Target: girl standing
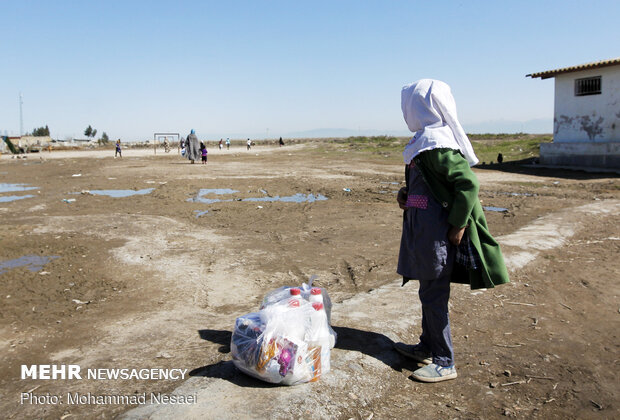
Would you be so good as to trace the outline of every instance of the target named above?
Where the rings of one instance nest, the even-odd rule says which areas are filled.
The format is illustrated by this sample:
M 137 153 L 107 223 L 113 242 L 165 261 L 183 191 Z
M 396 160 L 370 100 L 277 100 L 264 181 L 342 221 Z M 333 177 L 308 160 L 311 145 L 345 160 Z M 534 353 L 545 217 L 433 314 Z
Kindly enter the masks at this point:
M 205 145 L 204 142 L 201 142 L 200 145 L 201 156 L 202 160 L 202 164 L 207 164 L 207 155 L 208 153 Z
M 405 166 L 406 187 L 400 190 L 397 198 L 399 205 L 404 211 L 403 227 L 397 272 L 403 276 L 403 284 L 412 279 L 420 280 L 419 296 L 422 307 L 422 332 L 419 343 L 414 346 L 396 342 L 395 350 L 425 365 L 413 373 L 413 378 L 425 382 L 437 382 L 456 378 L 448 312 L 448 304 L 451 282 L 470 284 L 471 289 L 486 288 L 509 282 L 508 275 L 499 246 L 489 232 L 478 197 L 479 183 L 470 167 L 478 162 L 470 142 L 457 119 L 455 102 L 448 85 L 437 80 L 423 79 L 402 88 L 401 105 L 404 118 L 409 128 L 415 134 L 403 151 Z

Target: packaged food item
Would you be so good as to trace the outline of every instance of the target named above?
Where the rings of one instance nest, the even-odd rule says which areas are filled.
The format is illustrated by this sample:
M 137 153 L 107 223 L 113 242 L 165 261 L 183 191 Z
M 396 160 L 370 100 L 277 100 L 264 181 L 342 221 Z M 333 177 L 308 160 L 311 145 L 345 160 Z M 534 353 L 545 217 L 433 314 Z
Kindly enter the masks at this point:
M 237 318 L 231 340 L 231 350 L 234 364 L 245 373 L 268 382 L 292 385 L 312 381 L 316 381 L 330 370 L 330 354 L 337 336 L 329 324 L 329 318 L 325 303 L 329 298 L 325 289 L 312 289 L 311 284 L 300 287 L 283 287 L 266 294 L 259 311 Z
M 258 363 L 262 342 L 261 338 L 265 327 L 258 313 L 250 313 L 236 319 L 235 325 L 231 340 L 231 352 L 241 358 L 243 366 L 254 366 Z

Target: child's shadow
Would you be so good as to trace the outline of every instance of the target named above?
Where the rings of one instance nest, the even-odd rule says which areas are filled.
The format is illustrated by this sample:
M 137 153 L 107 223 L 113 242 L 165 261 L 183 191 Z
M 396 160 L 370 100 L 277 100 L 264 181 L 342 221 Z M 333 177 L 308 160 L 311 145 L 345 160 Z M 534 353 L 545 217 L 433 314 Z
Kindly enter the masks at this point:
M 235 367 L 232 361 L 221 361 L 216 363 L 196 368 L 189 372 L 190 376 L 214 378 L 224 379 L 234 384 L 242 387 L 263 388 L 268 388 L 278 386 L 277 384 L 273 384 L 262 381 L 244 374 Z M 198 331 L 200 337 L 204 340 L 220 345 L 217 352 L 224 353 L 230 353 L 230 345 L 232 334 L 230 331 L 222 330 L 216 330 L 204 329 Z
M 335 348 L 345 350 L 357 351 L 372 357 L 382 362 L 394 370 L 401 372 L 403 367 L 409 367 L 410 363 L 398 353 L 394 350 L 394 341 L 383 334 L 375 332 L 346 327 L 340 327 L 334 326 L 332 327 L 337 334 L 337 340 Z
M 336 349 L 344 350 L 357 351 L 377 359 L 396 371 L 401 372 L 403 367 L 411 368 L 411 363 L 398 354 L 393 348 L 394 342 L 383 334 L 346 327 L 340 327 L 334 326 L 333 328 L 337 335 Z M 244 374 L 235 367 L 232 361 L 222 361 L 195 369 L 190 372 L 190 376 L 217 378 L 224 379 L 239 386 L 261 388 L 273 387 L 279 385 L 267 383 Z M 198 331 L 201 338 L 220 345 L 218 349 L 219 353 L 230 353 L 231 331 L 203 329 Z

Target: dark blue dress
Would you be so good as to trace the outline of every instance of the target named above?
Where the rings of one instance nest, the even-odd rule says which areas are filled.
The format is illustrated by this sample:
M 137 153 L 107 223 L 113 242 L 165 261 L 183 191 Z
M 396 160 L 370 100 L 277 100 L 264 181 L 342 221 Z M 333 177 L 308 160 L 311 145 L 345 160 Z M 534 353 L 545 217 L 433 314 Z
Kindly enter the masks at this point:
M 408 209 L 404 211 L 403 226 L 397 272 L 406 279 L 431 280 L 451 274 L 454 261 L 455 247 L 450 244 L 448 238 L 448 232 L 451 227 L 447 220 L 448 213 L 434 197 L 424 180 L 418 168 L 412 163 L 408 168 L 407 184 L 408 194 Z

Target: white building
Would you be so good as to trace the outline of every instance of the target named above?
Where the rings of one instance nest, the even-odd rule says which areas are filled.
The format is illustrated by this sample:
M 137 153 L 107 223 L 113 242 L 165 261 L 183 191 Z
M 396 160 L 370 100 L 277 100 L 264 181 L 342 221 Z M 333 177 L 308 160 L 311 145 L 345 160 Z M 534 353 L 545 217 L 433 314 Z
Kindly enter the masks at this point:
M 525 77 L 545 79 L 555 77 L 554 126 L 553 143 L 541 143 L 540 154 L 541 164 L 620 169 L 620 57 L 617 58 L 530 74 Z

